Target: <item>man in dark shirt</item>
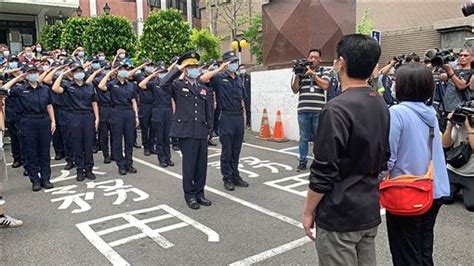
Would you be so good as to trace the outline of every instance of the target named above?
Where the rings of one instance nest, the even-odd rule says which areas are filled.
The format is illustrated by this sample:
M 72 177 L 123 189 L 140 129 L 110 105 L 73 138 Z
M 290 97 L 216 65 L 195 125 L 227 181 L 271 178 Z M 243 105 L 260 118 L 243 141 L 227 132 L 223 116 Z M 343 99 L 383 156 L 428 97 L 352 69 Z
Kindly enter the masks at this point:
M 368 85 L 367 81 L 380 57 L 380 47 L 376 41 L 365 35 L 356 34 L 345 36 L 337 45 L 337 62 L 343 93 L 328 103 L 321 113 L 319 126 L 315 139 L 314 153 L 315 157 L 310 169 L 309 188 L 304 207 L 304 228 L 308 237 L 315 240 L 320 265 L 375 265 L 375 238 L 378 226 L 381 222 L 379 201 L 378 176 L 390 155 L 388 138 L 389 130 L 389 112 L 383 98 Z M 311 231 L 316 223 L 316 240 Z

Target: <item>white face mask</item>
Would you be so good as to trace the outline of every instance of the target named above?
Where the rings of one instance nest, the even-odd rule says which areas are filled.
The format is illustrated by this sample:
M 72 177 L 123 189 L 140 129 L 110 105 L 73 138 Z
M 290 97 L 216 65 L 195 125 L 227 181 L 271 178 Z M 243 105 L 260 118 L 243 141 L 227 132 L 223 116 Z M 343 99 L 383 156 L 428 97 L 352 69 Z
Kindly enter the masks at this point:
M 119 58 L 122 59 L 126 58 L 125 57 L 125 54 L 119 54 Z
M 3 53 L 4 57 L 8 57 L 10 54 L 10 52 L 8 51 L 3 51 Z

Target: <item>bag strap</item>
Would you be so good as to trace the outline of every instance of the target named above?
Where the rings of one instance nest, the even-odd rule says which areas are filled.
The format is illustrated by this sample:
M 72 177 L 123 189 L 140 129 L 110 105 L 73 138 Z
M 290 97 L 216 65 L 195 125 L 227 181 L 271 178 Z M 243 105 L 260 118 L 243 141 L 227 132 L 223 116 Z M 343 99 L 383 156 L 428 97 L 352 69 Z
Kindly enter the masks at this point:
M 414 113 L 415 113 L 422 122 L 429 127 L 429 145 L 430 157 L 430 161 L 432 161 L 433 155 L 432 157 L 433 152 L 433 148 L 434 132 L 434 127 L 431 126 L 425 122 L 425 121 L 421 119 L 414 109 L 409 106 L 405 105 L 404 106 L 408 108 Z

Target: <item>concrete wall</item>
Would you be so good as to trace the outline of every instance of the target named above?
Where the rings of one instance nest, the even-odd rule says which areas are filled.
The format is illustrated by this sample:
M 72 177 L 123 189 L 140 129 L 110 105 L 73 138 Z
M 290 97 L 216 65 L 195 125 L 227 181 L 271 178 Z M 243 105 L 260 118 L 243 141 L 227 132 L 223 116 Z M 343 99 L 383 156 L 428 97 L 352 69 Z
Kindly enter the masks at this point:
M 263 109 L 267 108 L 269 116 L 270 127 L 272 132 L 275 123 L 276 113 L 279 109 L 282 113 L 282 119 L 286 136 L 290 139 L 295 140 L 299 139 L 297 116 L 298 95 L 296 95 L 292 92 L 291 87 L 292 69 L 281 69 L 277 70 L 251 72 L 251 80 L 252 88 L 251 95 L 252 131 L 259 132 Z

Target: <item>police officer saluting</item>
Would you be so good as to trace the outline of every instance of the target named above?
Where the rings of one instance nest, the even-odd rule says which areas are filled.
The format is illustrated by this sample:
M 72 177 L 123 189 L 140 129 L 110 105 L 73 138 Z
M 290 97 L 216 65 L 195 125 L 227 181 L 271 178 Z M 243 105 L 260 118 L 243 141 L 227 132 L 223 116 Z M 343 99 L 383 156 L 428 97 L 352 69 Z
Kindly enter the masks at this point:
M 112 153 L 118 167 L 120 176 L 129 173 L 136 173 L 137 171 L 133 166 L 133 154 L 134 134 L 135 128 L 139 126 L 138 108 L 136 99 L 137 97 L 137 91 L 136 84 L 127 80 L 128 72 L 128 65 L 125 63 L 119 63 L 118 67 L 107 73 L 98 85 L 98 88 L 103 91 L 110 91 L 110 95 L 112 106 L 112 110 L 113 114 L 110 120 L 113 142 Z M 123 156 L 122 145 L 122 140 L 124 140 L 125 146 L 125 157 Z M 111 78 L 113 74 L 117 76 L 115 78 Z
M 172 67 L 170 73 L 161 80 L 160 87 L 166 92 L 173 97 L 176 104 L 176 109 L 171 127 L 170 136 L 178 138 L 180 147 L 183 157 L 183 188 L 187 205 L 192 209 L 199 209 L 200 205 L 209 206 L 213 203 L 204 197 L 204 187 L 206 182 L 208 151 L 207 139 L 212 121 L 210 116 L 211 108 L 208 98 L 208 89 L 197 81 L 200 75 L 199 62 L 200 57 L 198 53 L 191 52 L 184 55 L 177 60 L 178 67 Z M 178 79 L 183 72 L 184 74 L 184 79 Z
M 236 74 L 239 66 L 239 62 L 234 52 L 230 51 L 223 54 L 223 62 L 218 69 L 205 74 L 199 79 L 213 89 L 216 95 L 217 103 L 220 109 L 220 114 L 218 128 L 219 138 L 222 145 L 221 162 L 221 172 L 223 176 L 224 188 L 229 191 L 234 190 L 234 186 L 245 187 L 250 185 L 240 177 L 238 167 L 240 154 L 243 141 L 245 120 L 244 115 L 244 109 L 245 89 L 241 77 Z
M 88 84 L 84 81 L 85 75 L 84 68 L 79 64 L 77 64 L 59 76 L 54 83 L 52 89 L 55 93 L 62 94 L 64 93 L 68 99 L 71 107 L 70 126 L 74 159 L 77 171 L 76 181 L 83 181 L 86 177 L 92 181 L 97 177 L 91 172 L 94 165 L 93 154 L 93 149 L 95 134 L 95 130 L 98 126 L 99 122 L 99 118 L 97 102 L 97 97 L 92 84 Z M 67 81 L 63 82 L 63 76 L 72 72 L 73 81 Z
M 20 116 L 19 126 L 22 143 L 28 144 L 24 146 L 26 157 L 26 169 L 32 183 L 32 190 L 36 192 L 44 188 L 49 189 L 54 187 L 50 182 L 51 171 L 50 164 L 50 149 L 51 135 L 56 129 L 54 111 L 51 103 L 50 92 L 48 87 L 38 82 L 39 76 L 37 68 L 33 65 L 27 65 L 25 73 L 13 79 L 3 86 L 5 89 L 10 90 L 10 96 L 16 100 L 17 106 Z M 18 84 L 17 83 L 26 79 L 26 82 Z

